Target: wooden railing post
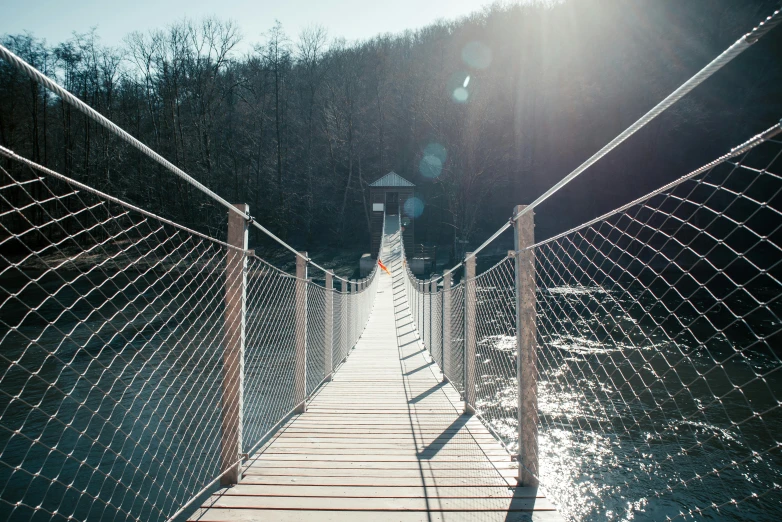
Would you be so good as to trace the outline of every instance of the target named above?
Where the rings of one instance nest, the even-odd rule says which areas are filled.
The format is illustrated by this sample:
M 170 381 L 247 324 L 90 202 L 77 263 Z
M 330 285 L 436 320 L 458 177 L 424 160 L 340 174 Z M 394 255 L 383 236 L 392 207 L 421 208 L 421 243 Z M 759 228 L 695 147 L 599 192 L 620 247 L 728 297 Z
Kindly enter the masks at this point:
M 430 352 L 434 357 L 434 348 L 435 350 L 434 341 L 435 337 L 434 322 L 434 311 L 433 307 L 436 293 L 437 293 L 437 285 L 434 278 L 430 281 L 429 288 L 429 338 L 431 346 L 430 347 Z
M 306 409 L 306 377 L 307 313 L 307 252 L 300 252 L 296 259 L 295 304 L 295 366 L 294 401 L 296 413 L 304 413 Z
M 527 248 L 534 244 L 534 212 L 530 212 L 516 219 L 514 230 L 515 260 L 517 352 L 518 407 L 519 467 L 518 483 L 526 487 L 538 487 L 538 430 L 537 369 L 536 310 L 536 288 L 534 252 Z M 526 206 L 515 206 L 514 215 L 518 215 Z
M 341 340 L 342 345 L 340 347 L 341 352 L 343 354 L 342 362 L 346 361 L 349 339 L 348 305 L 349 293 L 349 285 L 348 281 L 343 279 L 341 283 L 342 296 L 341 301 L 341 327 L 342 331 Z
M 421 292 L 421 330 L 422 340 L 427 350 L 431 350 L 429 344 L 427 337 L 427 302 L 428 286 L 424 280 L 419 283 Z
M 464 263 L 465 268 L 464 287 L 464 381 L 464 413 L 475 414 L 476 385 L 475 378 L 476 349 L 477 345 L 476 332 L 476 284 L 475 280 L 476 266 L 476 260 L 472 253 L 468 253 Z
M 324 345 L 324 372 L 326 381 L 331 381 L 333 370 L 333 327 L 334 323 L 333 280 L 333 276 L 330 272 L 326 272 L 325 281 L 325 312 Z
M 421 282 L 416 279 L 415 284 L 415 325 L 421 337 L 421 342 L 425 341 L 424 340 L 424 335 L 421 329 Z
M 450 371 L 451 365 L 451 290 L 451 273 L 449 272 L 443 276 L 442 313 L 442 325 L 443 329 L 442 336 L 442 363 L 443 381 L 447 383 L 446 371 Z
M 351 294 L 349 312 L 349 316 L 351 333 L 351 337 L 348 348 L 348 352 L 353 349 L 353 344 L 357 337 L 357 322 L 356 318 L 357 304 L 357 294 L 358 280 L 353 279 L 350 286 L 351 290 Z
M 426 345 L 426 337 L 424 334 L 424 281 L 415 281 L 418 286 L 418 315 L 415 319 L 418 323 L 418 332 L 421 336 L 421 341 Z
M 227 243 L 241 250 L 228 249 L 226 258 L 225 315 L 222 385 L 221 467 L 221 486 L 228 486 L 239 483 L 242 448 L 243 414 L 243 397 L 246 285 L 246 252 L 248 245 L 248 230 L 247 221 L 238 213 L 229 210 Z M 236 203 L 235 207 L 246 214 L 249 214 L 249 205 Z

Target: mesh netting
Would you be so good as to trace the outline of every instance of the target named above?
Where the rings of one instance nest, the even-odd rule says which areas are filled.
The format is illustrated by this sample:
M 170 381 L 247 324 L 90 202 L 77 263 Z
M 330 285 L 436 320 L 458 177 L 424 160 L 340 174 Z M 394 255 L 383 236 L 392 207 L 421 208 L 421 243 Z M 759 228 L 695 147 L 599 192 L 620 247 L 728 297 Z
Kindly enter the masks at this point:
M 56 179 L 44 177 L 26 167 L 16 164 L 1 170 L 0 257 L 0 354 L 5 366 L 0 381 L 0 462 L 0 519 L 25 521 L 39 513 L 57 518 L 92 519 L 163 519 L 218 474 L 225 272 L 226 246 L 101 198 Z
M 343 293 L 339 291 L 335 291 L 333 296 L 334 302 L 333 333 L 334 341 L 332 357 L 332 366 L 335 370 L 340 365 L 347 355 L 347 299 Z
M 689 518 L 702 515 L 719 520 L 778 520 L 782 515 L 782 442 L 780 360 L 782 329 L 780 293 L 782 274 L 782 148 L 778 125 L 719 160 L 610 214 L 534 246 L 536 274 L 540 480 L 565 517 L 574 520 Z M 512 254 L 471 281 L 476 290 L 476 409 L 481 419 L 514 453 L 518 451 L 518 414 L 519 384 L 517 378 L 515 259 Z M 451 346 L 445 357 L 446 376 L 463 391 L 464 293 L 461 284 L 451 288 Z M 406 286 L 412 303 L 422 299 L 413 275 Z M 427 331 L 426 316 L 415 314 L 418 331 Z
M 657 517 L 685 517 L 704 510 L 723 519 L 775 520 L 782 516 L 779 498 L 782 473 L 780 402 L 782 387 L 774 377 L 780 368 L 782 251 L 781 143 L 772 137 L 741 156 L 683 180 L 593 224 L 537 246 L 539 366 L 541 477 L 574 516 L 585 517 L 640 510 Z M 597 502 L 598 498 L 620 499 L 635 481 L 644 481 L 649 493 L 641 498 Z M 603 493 L 591 495 L 584 479 L 598 473 L 612 478 L 598 483 Z
M 215 484 L 225 467 L 221 459 L 221 439 L 234 434 L 223 432 L 224 383 L 228 282 L 246 280 L 244 327 L 242 452 L 252 452 L 295 405 L 296 278 L 252 255 L 107 196 L 8 154 L 7 166 L 0 169 L 0 358 L 3 362 L 0 391 L 0 520 L 166 520 Z M 376 283 L 372 277 L 363 291 L 346 297 L 334 291 L 334 361 L 342 360 L 363 329 L 371 311 Z M 307 394 L 311 393 L 325 377 L 326 290 L 313 282 L 306 282 Z M 226 262 L 237 255 L 247 264 Z
M 296 279 L 288 274 L 277 269 L 255 256 L 250 256 L 248 261 L 247 280 L 246 333 L 244 365 L 244 403 L 243 440 L 245 445 L 259 441 L 281 419 L 295 407 L 294 390 L 295 360 L 295 309 L 294 304 Z
M 475 362 L 476 382 L 476 411 L 496 434 L 500 435 L 504 441 L 515 441 L 518 431 L 518 398 L 516 338 L 516 303 L 514 258 L 507 258 L 475 278 L 476 292 L 476 358 Z
M 323 287 L 310 283 L 307 289 L 308 294 L 307 321 L 307 350 L 306 354 L 307 368 L 307 386 L 306 391 L 309 396 L 322 382 L 326 376 L 325 371 L 325 356 L 326 344 L 325 333 L 326 291 Z
M 445 367 L 444 371 L 445 375 L 459 392 L 464 392 L 464 292 L 463 285 L 459 284 L 446 291 L 450 294 L 450 344 L 443 347 L 445 362 Z
M 442 358 L 443 350 L 442 327 L 443 329 L 442 318 L 442 292 L 438 292 L 429 294 L 428 299 L 430 303 L 430 312 L 429 329 L 429 338 L 430 342 L 429 349 L 433 358 L 440 368 L 444 367 Z

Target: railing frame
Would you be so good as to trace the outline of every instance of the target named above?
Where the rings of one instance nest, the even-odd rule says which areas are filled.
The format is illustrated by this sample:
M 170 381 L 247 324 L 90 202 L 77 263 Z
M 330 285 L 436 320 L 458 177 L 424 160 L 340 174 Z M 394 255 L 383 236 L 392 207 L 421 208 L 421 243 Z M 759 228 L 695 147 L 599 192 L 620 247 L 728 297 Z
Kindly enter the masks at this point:
M 227 249 L 226 258 L 224 347 L 223 354 L 221 448 L 221 474 L 220 481 L 222 486 L 229 486 L 239 482 L 241 472 L 240 468 L 242 453 L 244 371 L 245 329 L 247 274 L 248 222 L 242 215 L 234 211 L 228 211 L 227 243 L 242 250 Z M 245 214 L 249 214 L 249 204 L 235 204 L 236 208 Z
M 476 268 L 476 260 L 472 253 L 467 253 L 464 265 L 464 351 L 464 413 L 475 414 L 476 385 L 475 380 L 475 362 L 477 345 L 476 332 L 476 284 L 475 280 Z
M 295 306 L 295 362 L 294 385 L 294 395 L 295 413 L 300 414 L 306 412 L 306 366 L 307 332 L 307 252 L 300 252 L 296 259 Z
M 345 353 L 340 363 L 345 363 L 347 356 L 347 346 L 351 337 L 349 329 L 348 313 L 349 303 L 348 304 L 349 296 L 349 282 L 344 279 L 341 282 L 342 297 L 341 302 L 341 330 L 342 328 L 341 342 L 345 344 L 340 346 L 341 353 Z
M 347 349 L 348 353 L 352 350 L 353 346 L 351 346 L 354 339 L 356 335 L 358 326 L 354 313 L 349 313 L 350 319 L 350 337 Z M 358 281 L 353 278 L 350 285 L 350 291 L 351 295 L 349 303 L 349 312 L 356 308 L 357 297 L 357 293 Z
M 432 278 L 429 285 L 429 321 L 430 325 L 429 330 L 429 340 L 431 345 L 429 348 L 432 355 L 434 358 L 434 348 L 435 350 L 434 341 L 434 327 L 433 323 L 434 313 L 433 306 L 435 298 L 437 291 L 437 284 L 434 278 Z
M 325 309 L 324 348 L 324 367 L 325 381 L 331 381 L 333 374 L 333 334 L 334 312 L 334 299 L 333 276 L 330 272 L 326 272 L 325 277 Z
M 450 371 L 452 363 L 450 359 L 451 349 L 451 285 L 452 276 L 451 273 L 446 273 L 443 278 L 442 307 L 442 364 L 443 382 L 449 382 L 445 372 Z
M 537 380 L 536 295 L 535 259 L 533 250 L 529 247 L 534 244 L 534 210 L 523 214 L 524 205 L 515 206 L 514 215 L 521 216 L 514 223 L 516 316 L 516 335 L 517 355 L 519 470 L 518 483 L 523 486 L 538 487 L 538 423 Z

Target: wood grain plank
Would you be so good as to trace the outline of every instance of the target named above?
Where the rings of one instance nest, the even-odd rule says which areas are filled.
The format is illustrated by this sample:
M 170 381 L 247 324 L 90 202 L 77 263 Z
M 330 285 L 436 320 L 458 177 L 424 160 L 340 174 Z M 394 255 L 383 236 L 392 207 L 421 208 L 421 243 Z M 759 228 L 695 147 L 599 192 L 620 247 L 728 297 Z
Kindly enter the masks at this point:
M 362 510 L 410 511 L 512 511 L 557 510 L 546 498 L 435 498 L 397 498 L 393 497 L 371 498 L 342 497 L 336 500 L 327 496 L 319 497 L 290 497 L 219 495 L 210 502 L 213 508 L 250 509 L 341 510 L 345 511 Z
M 244 482 L 224 491 L 222 495 L 257 496 L 289 496 L 341 498 L 345 497 L 360 498 L 515 498 L 545 498 L 536 488 L 513 488 L 498 486 L 415 486 L 379 487 L 375 485 L 363 486 L 353 486 L 341 484 L 317 485 L 290 484 L 286 485 L 271 485 L 251 484 Z
M 474 512 L 446 512 L 384 511 L 346 511 L 334 510 L 330 511 L 314 510 L 265 510 L 261 511 L 251 510 L 214 508 L 204 512 L 200 511 L 188 520 L 195 522 L 253 522 L 266 521 L 289 522 L 315 521 L 326 522 L 365 522 L 369 520 L 376 522 L 562 522 L 562 518 L 557 512 L 551 511 L 515 512 L 497 511 L 492 512 L 484 511 L 479 516 Z

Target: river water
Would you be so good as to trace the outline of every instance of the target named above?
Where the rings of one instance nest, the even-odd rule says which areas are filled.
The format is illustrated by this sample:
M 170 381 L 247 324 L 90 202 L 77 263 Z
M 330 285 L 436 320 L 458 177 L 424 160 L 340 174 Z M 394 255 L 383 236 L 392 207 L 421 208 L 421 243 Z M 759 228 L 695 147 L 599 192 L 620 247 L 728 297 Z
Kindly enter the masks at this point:
M 180 266 L 117 271 L 8 273 L 0 282 L 0 356 L 3 370 L 0 389 L 0 520 L 43 520 L 72 518 L 80 520 L 165 520 L 219 474 L 222 403 L 224 288 L 222 256 L 215 257 L 213 271 L 208 264 L 184 263 Z M 293 407 L 294 370 L 292 280 L 268 271 L 249 274 L 253 310 L 248 313 L 245 370 L 244 447 L 249 450 Z M 308 386 L 311 391 L 322 378 L 322 352 L 313 351 Z
M 0 520 L 49 520 L 53 511 L 82 520 L 164 520 L 219 470 L 222 360 L 221 332 L 223 284 L 217 271 L 211 284 L 204 284 L 205 269 L 199 267 L 199 285 L 182 270 L 156 275 L 152 284 L 131 273 L 113 277 L 85 277 L 66 285 L 51 273 L 10 300 L 8 294 L 20 290 L 20 277 L 0 281 L 3 290 L 1 354 L 3 361 L 0 444 Z M 632 334 L 633 329 L 647 332 L 655 317 L 639 320 L 627 306 L 622 313 L 610 304 L 635 297 L 596 287 L 560 287 L 547 290 L 548 313 L 540 313 L 540 459 L 542 484 L 570 521 L 662 520 L 693 508 L 726 504 L 703 512 L 707 520 L 782 520 L 780 438 L 782 422 L 775 397 L 782 397 L 782 384 L 773 372 L 781 367 L 778 355 L 767 342 L 742 351 L 752 336 L 715 336 L 705 348 L 669 338 L 663 329 L 652 335 Z M 293 354 L 285 328 L 269 329 L 269 321 L 292 321 L 292 309 L 279 298 L 282 286 L 271 286 L 263 300 L 267 312 L 248 318 L 248 327 L 270 332 L 264 336 L 248 335 L 247 377 L 253 384 L 246 412 L 245 440 L 254 442 L 291 408 Z M 515 340 L 501 329 L 478 336 L 479 409 L 512 448 L 516 426 Z M 491 304 L 496 324 L 511 316 L 514 304 L 511 289 L 480 289 L 481 302 Z M 601 335 L 599 325 L 623 325 L 627 336 Z M 777 332 L 776 324 L 757 327 Z
M 646 294 L 579 285 L 547 288 L 538 294 L 540 453 L 541 483 L 570 521 L 691 519 L 773 521 L 782 520 L 782 417 L 778 400 L 782 395 L 779 335 L 780 326 L 774 317 L 782 316 L 779 303 L 772 298 L 771 313 L 749 315 L 749 328 L 714 328 L 718 323 L 692 323 L 689 329 L 671 324 L 671 314 Z M 478 409 L 514 451 L 517 425 L 516 416 L 515 339 L 500 327 L 478 337 Z M 514 298 L 512 288 L 479 288 L 478 312 L 493 310 L 496 317 L 513 316 Z M 754 290 L 754 295 L 774 296 L 774 288 Z M 678 318 L 683 325 L 694 319 L 682 311 Z M 742 304 L 729 302 L 735 312 Z M 752 303 L 744 303 L 744 310 L 752 310 Z M 698 508 L 705 510 L 700 514 L 689 512 Z

